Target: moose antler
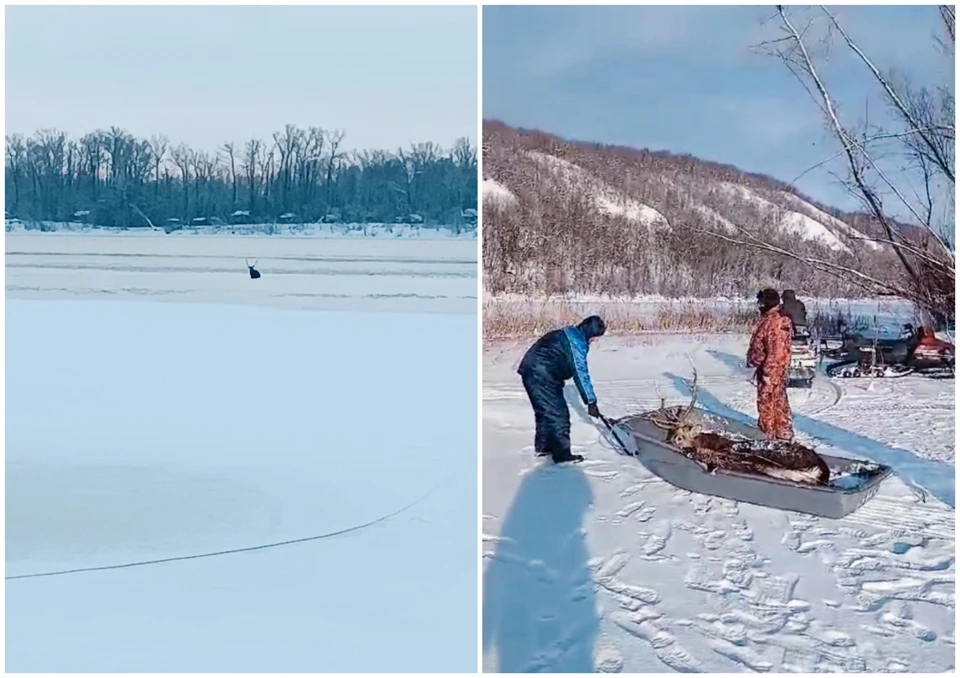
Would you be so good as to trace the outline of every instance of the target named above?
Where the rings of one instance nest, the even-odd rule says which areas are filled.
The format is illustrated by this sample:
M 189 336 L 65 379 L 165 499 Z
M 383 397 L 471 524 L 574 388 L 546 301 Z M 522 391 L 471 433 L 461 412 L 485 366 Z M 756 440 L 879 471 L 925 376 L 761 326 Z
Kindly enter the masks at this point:
M 252 266 L 250 265 L 248 260 L 246 259 L 245 258 L 245 262 L 248 268 L 252 268 L 256 266 L 258 262 L 258 260 L 256 260 Z
M 666 409 L 666 397 L 662 393 L 660 388 L 659 381 L 655 381 L 655 387 L 657 395 L 660 401 L 660 410 Z
M 698 374 L 693 361 L 689 357 L 693 371 L 693 381 L 684 381 L 691 392 L 691 402 L 685 407 L 667 407 L 665 398 L 660 391 L 659 383 L 655 382 L 656 391 L 660 401 L 660 408 L 648 414 L 645 418 L 659 428 L 666 430 L 674 430 L 689 424 L 689 419 L 695 408 L 698 395 Z
M 692 381 L 686 382 L 687 386 L 691 393 L 691 401 L 681 416 L 681 419 L 684 423 L 692 413 L 695 408 L 698 396 L 698 373 L 692 359 L 688 356 L 691 365 L 693 376 Z

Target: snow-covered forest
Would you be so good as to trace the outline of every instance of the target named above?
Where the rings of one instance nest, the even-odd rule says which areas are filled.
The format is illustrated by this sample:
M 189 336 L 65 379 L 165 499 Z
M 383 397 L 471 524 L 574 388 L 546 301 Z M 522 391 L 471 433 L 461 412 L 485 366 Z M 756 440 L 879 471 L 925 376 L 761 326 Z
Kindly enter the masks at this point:
M 790 284 L 812 295 L 859 297 L 864 291 L 856 284 L 812 268 L 800 259 L 743 246 L 710 236 L 710 232 L 737 236 L 745 230 L 793 254 L 842 263 L 854 262 L 875 275 L 896 272 L 893 251 L 870 238 L 882 238 L 875 221 L 863 214 L 847 214 L 816 203 L 775 179 L 686 155 L 565 140 L 544 132 L 512 128 L 498 121 L 484 121 L 484 256 L 485 284 L 492 293 L 557 293 L 656 294 L 668 296 L 740 295 L 768 284 Z
M 195 149 L 159 134 L 142 139 L 118 127 L 90 132 L 77 140 L 58 130 L 40 130 L 30 137 L 15 133 L 6 137 L 6 216 L 26 222 L 78 222 L 110 227 L 203 225 L 289 222 L 461 224 L 475 222 L 477 203 L 477 151 L 468 138 L 459 138 L 450 150 L 431 142 L 416 143 L 405 149 L 347 151 L 344 132 L 288 125 L 268 139 L 252 139 L 242 143 L 226 142 L 214 150 Z

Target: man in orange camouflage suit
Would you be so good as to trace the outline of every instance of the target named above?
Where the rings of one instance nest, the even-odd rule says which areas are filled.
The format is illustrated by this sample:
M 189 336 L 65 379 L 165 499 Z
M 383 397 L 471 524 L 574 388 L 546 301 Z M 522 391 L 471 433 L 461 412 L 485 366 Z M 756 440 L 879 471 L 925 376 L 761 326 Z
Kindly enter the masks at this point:
M 747 356 L 747 364 L 756 369 L 756 378 L 758 390 L 757 403 L 759 413 L 758 428 L 772 438 L 784 440 L 793 440 L 792 416 L 787 395 L 787 379 L 790 360 L 790 348 L 792 333 L 791 320 L 780 312 L 780 300 L 778 292 L 772 289 L 763 289 L 757 296 L 758 307 L 761 314 L 761 319 L 752 336 Z

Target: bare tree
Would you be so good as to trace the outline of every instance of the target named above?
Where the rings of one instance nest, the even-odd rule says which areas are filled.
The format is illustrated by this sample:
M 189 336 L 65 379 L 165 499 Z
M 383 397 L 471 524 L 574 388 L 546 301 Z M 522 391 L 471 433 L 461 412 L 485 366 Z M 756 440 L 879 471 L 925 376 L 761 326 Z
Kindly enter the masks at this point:
M 782 37 L 762 44 L 763 51 L 779 59 L 810 94 L 824 116 L 828 130 L 838 144 L 850 178 L 844 182 L 850 192 L 858 198 L 883 234 L 874 240 L 894 250 L 902 275 L 900 279 L 886 277 L 881 280 L 856 266 L 840 266 L 778 248 L 759 237 L 732 239 L 740 244 L 779 253 L 844 278 L 873 291 L 893 294 L 912 301 L 941 321 L 953 316 L 955 280 L 954 251 L 944 235 L 953 227 L 952 198 L 954 191 L 954 110 L 952 86 L 940 87 L 935 94 L 924 88 L 911 88 L 904 79 L 898 86 L 893 76 L 883 74 L 828 9 L 819 8 L 829 27 L 862 65 L 879 90 L 898 129 L 858 130 L 842 120 L 833 96 L 822 76 L 809 38 L 811 21 L 799 30 L 786 7 L 777 5 Z M 898 144 L 900 154 L 913 160 L 914 172 L 895 175 L 880 162 L 880 144 Z M 890 207 L 884 204 L 884 196 L 890 196 L 915 226 L 913 230 L 892 216 Z M 953 45 L 953 8 L 941 8 L 940 15 Z M 939 184 L 943 197 L 951 202 L 949 213 L 934 208 Z M 947 215 L 945 222 L 937 218 L 941 214 Z M 916 189 L 918 178 L 923 192 Z
M 248 183 L 249 192 L 248 199 L 248 211 L 252 213 L 256 210 L 256 196 L 259 190 L 257 171 L 263 149 L 263 141 L 254 139 L 247 142 L 245 149 L 244 167 Z
M 14 188 L 14 209 L 18 211 L 20 204 L 20 188 L 23 178 L 24 164 L 26 157 L 26 146 L 22 135 L 17 134 L 6 136 L 6 159 L 12 181 Z
M 169 139 L 164 135 L 155 135 L 151 137 L 150 145 L 153 155 L 155 175 L 155 200 L 159 200 L 159 193 L 161 178 L 161 170 L 169 145 Z
M 330 153 L 327 162 L 325 182 L 325 199 L 329 207 L 332 202 L 332 190 L 334 175 L 334 168 L 339 165 L 342 155 L 339 149 L 346 133 L 342 131 L 336 130 L 328 135 L 330 146 Z
M 235 155 L 235 144 L 231 142 L 226 142 L 221 146 L 221 150 L 227 157 L 227 161 L 230 174 L 232 189 L 231 211 L 235 210 L 237 202 L 238 183 L 237 178 Z

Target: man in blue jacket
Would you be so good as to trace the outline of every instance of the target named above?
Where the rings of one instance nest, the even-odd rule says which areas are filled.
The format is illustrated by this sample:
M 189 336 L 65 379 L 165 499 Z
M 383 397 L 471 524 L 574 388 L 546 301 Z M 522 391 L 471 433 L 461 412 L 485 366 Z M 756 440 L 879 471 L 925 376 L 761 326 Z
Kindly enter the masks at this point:
M 590 415 L 594 417 L 601 417 L 587 367 L 587 356 L 590 342 L 605 333 L 605 322 L 598 316 L 590 316 L 575 326 L 552 331 L 538 339 L 524 355 L 518 370 L 534 411 L 536 427 L 535 450 L 538 456 L 550 455 L 556 463 L 582 461 L 583 456 L 572 454 L 570 439 L 570 416 L 563 390 L 565 381 L 572 378 Z

